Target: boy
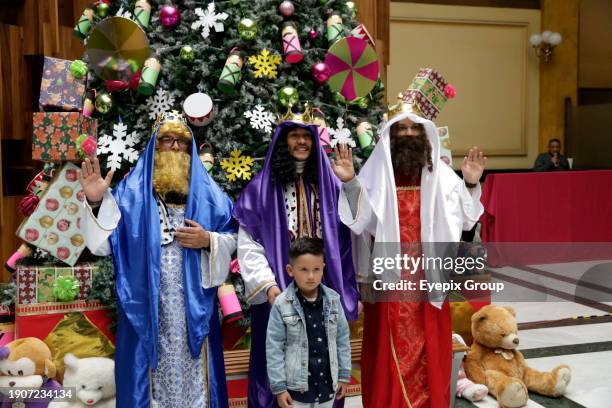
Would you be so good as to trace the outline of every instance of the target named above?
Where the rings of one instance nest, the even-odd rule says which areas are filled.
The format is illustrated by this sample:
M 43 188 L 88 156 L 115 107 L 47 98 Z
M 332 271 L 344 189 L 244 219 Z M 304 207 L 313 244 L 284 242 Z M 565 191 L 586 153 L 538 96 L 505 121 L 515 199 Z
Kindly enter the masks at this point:
M 290 264 L 286 264 L 286 271 L 294 280 L 276 299 L 271 309 L 267 332 L 266 347 L 267 369 L 271 390 L 277 397 L 278 404 L 281 408 L 318 407 L 332 407 L 334 399 L 343 399 L 350 379 L 351 359 L 349 339 L 349 329 L 338 294 L 321 283 L 324 267 L 323 245 L 320 240 L 311 238 L 300 238 L 293 242 L 290 248 Z

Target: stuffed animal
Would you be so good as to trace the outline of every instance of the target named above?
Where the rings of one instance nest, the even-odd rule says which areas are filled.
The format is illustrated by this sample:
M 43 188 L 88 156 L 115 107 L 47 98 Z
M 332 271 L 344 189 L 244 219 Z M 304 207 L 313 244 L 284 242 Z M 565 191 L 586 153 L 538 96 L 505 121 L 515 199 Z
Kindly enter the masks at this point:
M 497 398 L 499 405 L 503 408 L 515 408 L 525 406 L 528 400 L 528 390 L 550 397 L 558 397 L 563 395 L 571 378 L 570 368 L 566 365 L 561 365 L 549 372 L 540 372 L 527 366 L 524 357 L 517 349 L 519 341 L 515 310 L 511 307 L 502 307 L 494 305 L 487 305 L 472 316 L 472 333 L 474 341 L 465 361 L 465 370 L 468 378 L 477 383 L 485 384 L 488 388 L 490 393 Z
M 26 408 L 45 408 L 49 405 L 49 401 L 23 402 L 17 402 L 9 398 L 11 388 L 25 388 L 40 389 L 49 392 L 53 390 L 61 390 L 61 385 L 56 381 L 52 379 L 56 373 L 56 368 L 52 360 L 51 351 L 43 341 L 32 337 L 15 340 L 0 349 L 0 388 L 3 392 L 0 396 L 0 408 L 7 408 L 19 406 Z
M 93 357 L 80 359 L 69 353 L 64 356 L 65 368 L 63 388 L 76 390 L 76 401 L 69 402 L 57 400 L 52 402 L 48 408 L 83 408 L 87 407 L 106 408 L 115 408 L 116 404 L 115 400 L 116 390 L 115 386 L 114 369 L 115 365 L 113 360 L 105 357 Z

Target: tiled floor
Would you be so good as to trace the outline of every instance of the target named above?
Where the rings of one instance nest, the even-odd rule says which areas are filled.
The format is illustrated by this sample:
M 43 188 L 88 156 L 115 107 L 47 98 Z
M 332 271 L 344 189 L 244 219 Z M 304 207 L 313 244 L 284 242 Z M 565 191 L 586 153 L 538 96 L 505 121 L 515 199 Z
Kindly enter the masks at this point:
M 568 364 L 572 370 L 572 378 L 565 398 L 553 399 L 532 395 L 527 407 L 606 408 L 612 407 L 612 323 L 595 323 L 523 330 L 519 333 L 521 342 L 521 350 L 525 352 L 528 364 L 532 367 L 541 370 L 549 370 L 560 364 Z M 539 302 L 504 302 L 513 306 L 517 313 L 517 320 L 521 323 L 551 321 L 582 316 L 602 316 L 608 314 L 600 308 L 595 308 L 559 299 L 545 294 Z M 552 281 L 550 277 L 538 277 L 528 272 L 501 267 L 501 273 L 532 281 L 537 281 L 540 286 L 553 286 L 564 293 L 573 294 L 575 286 L 566 282 Z M 575 263 L 556 265 L 541 265 L 536 268 L 577 279 L 595 263 Z M 500 408 L 494 398 L 489 396 L 484 400 L 474 405 L 465 400 L 458 400 L 456 407 Z M 345 408 L 359 408 L 363 407 L 360 397 L 347 398 Z M 611 305 L 612 296 L 608 293 L 602 304 Z M 612 276 L 609 281 L 601 283 L 608 287 L 612 281 Z

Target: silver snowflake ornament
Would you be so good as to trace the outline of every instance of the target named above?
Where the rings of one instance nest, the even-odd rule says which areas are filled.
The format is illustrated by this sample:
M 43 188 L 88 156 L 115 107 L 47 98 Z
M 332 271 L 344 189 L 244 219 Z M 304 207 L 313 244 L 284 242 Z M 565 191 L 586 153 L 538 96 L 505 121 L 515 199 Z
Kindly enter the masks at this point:
M 271 133 L 272 129 L 271 125 L 275 122 L 275 115 L 269 112 L 264 110 L 263 106 L 258 104 L 255 108 L 249 111 L 244 112 L 244 116 L 250 119 L 250 125 L 255 129 L 263 130 Z
M 135 131 L 129 134 L 127 132 L 127 127 L 122 121 L 113 125 L 113 136 L 105 134 L 98 138 L 98 143 L 97 147 L 100 154 L 107 154 L 106 167 L 111 170 L 117 170 L 121 167 L 123 160 L 129 163 L 133 163 L 138 159 L 139 155 L 134 146 L 138 143 L 139 139 Z
M 210 34 L 210 30 L 214 28 L 215 32 L 224 32 L 224 26 L 222 22 L 229 17 L 227 13 L 215 13 L 215 6 L 214 2 L 211 2 L 205 11 L 199 7 L 195 9 L 195 13 L 198 17 L 198 19 L 192 23 L 191 27 L 194 31 L 202 28 L 202 37 L 206 39 Z
M 356 147 L 356 142 L 352 139 L 350 130 L 344 127 L 344 120 L 340 117 L 336 120 L 337 127 L 336 129 L 330 128 L 328 133 L 332 136 L 331 145 L 334 148 L 338 143 L 350 145 L 352 147 Z
M 157 88 L 156 93 L 152 96 L 147 99 L 147 103 L 149 114 L 149 118 L 152 120 L 156 120 L 160 116 L 167 112 L 171 111 L 173 106 L 175 97 L 173 95 L 162 88 Z

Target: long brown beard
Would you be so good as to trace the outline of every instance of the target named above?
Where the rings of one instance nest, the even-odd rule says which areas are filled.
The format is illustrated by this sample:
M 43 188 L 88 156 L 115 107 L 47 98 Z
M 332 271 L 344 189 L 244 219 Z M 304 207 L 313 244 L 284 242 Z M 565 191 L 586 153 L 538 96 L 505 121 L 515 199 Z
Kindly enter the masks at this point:
M 188 196 L 189 188 L 191 157 L 188 153 L 179 151 L 156 151 L 154 162 L 153 189 L 163 197 L 171 193 L 177 194 L 183 196 Z
M 424 132 L 417 136 L 396 136 L 391 133 L 391 151 L 393 168 L 396 173 L 400 175 L 418 180 L 423 167 L 427 166 L 428 170 L 432 172 L 433 166 L 431 159 L 431 146 Z

